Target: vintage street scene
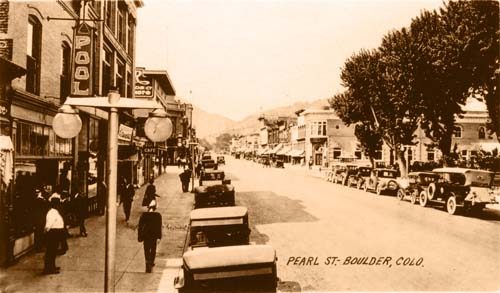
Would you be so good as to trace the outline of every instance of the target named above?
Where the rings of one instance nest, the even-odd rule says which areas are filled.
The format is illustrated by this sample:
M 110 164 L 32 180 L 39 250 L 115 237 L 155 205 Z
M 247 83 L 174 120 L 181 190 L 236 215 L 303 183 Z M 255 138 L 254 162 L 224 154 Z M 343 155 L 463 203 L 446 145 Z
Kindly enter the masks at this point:
M 34 1 L 0 0 L 0 292 L 277 292 L 396 291 L 500 291 L 500 26 L 498 1 L 396 1 L 374 0 L 365 1 L 109 0 Z

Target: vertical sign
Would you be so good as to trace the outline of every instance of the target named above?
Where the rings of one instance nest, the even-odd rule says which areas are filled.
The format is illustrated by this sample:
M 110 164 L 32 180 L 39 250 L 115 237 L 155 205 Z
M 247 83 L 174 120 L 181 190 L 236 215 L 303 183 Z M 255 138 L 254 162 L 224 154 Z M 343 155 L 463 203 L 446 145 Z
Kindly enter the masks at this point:
M 74 29 L 73 46 L 73 52 L 72 56 L 73 58 L 71 80 L 71 92 L 72 96 L 92 96 L 93 94 L 92 80 L 93 56 L 93 40 L 94 42 L 93 33 L 93 28 L 84 22 L 77 25 Z

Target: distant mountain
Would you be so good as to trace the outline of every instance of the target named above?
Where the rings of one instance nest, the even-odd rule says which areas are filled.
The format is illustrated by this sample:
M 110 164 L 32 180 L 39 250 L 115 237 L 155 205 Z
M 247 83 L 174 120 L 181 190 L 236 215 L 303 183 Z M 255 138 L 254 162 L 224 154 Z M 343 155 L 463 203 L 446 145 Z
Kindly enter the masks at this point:
M 223 133 L 238 134 L 246 135 L 259 130 L 259 123 L 258 119 L 262 114 L 266 117 L 291 116 L 295 116 L 295 112 L 300 109 L 305 109 L 313 107 L 318 108 L 329 105 L 327 98 L 313 101 L 297 102 L 291 105 L 270 109 L 257 113 L 248 116 L 242 120 L 237 122 L 217 114 L 212 114 L 202 110 L 194 105 L 193 120 L 197 132 L 197 136 L 201 138 L 205 138 L 210 141 L 215 141 L 215 137 Z
M 196 129 L 196 133 L 197 137 L 204 138 L 214 136 L 214 137 L 221 133 L 221 130 L 226 129 L 231 129 L 236 122 L 232 120 L 221 115 L 210 113 L 203 110 L 195 105 L 193 105 L 193 123 Z

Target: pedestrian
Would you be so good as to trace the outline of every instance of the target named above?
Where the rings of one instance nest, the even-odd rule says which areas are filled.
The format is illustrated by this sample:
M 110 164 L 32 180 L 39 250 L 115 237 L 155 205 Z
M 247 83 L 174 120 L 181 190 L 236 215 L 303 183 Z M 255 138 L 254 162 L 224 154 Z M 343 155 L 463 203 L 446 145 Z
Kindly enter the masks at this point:
M 61 192 L 59 208 L 58 207 L 59 212 L 62 217 L 65 224 L 60 239 L 60 244 L 58 252 L 59 255 L 63 255 L 67 252 L 68 248 L 67 238 L 69 237 L 69 231 L 71 219 L 71 205 L 70 198 L 68 192 L 65 190 Z
M 44 263 L 44 267 L 43 274 L 58 274 L 60 269 L 59 267 L 56 267 L 55 262 L 58 247 L 61 240 L 60 240 L 64 232 L 64 221 L 58 209 L 60 205 L 60 199 L 54 196 L 50 201 L 50 208 L 46 216 L 45 233 L 46 231 L 46 250 Z
M 179 175 L 183 192 L 188 192 L 189 190 L 189 185 L 191 177 L 191 172 L 192 172 L 189 168 L 187 169 L 186 169 L 181 173 Z
M 154 179 L 152 178 L 150 178 L 148 186 L 147 185 L 146 189 L 142 203 L 142 206 L 147 207 L 148 207 L 150 202 L 156 198 L 154 197 L 159 197 L 156 192 L 156 188 L 154 184 Z
M 45 246 L 44 235 L 45 220 L 47 213 L 49 209 L 49 203 L 43 195 L 41 188 L 35 188 L 35 195 L 36 195 L 34 207 L 35 207 L 34 212 L 35 226 L 34 237 L 34 241 L 35 251 L 40 252 L 42 251 L 44 246 Z
M 155 261 L 157 241 L 161 239 L 162 235 L 162 218 L 160 213 L 156 212 L 156 200 L 152 200 L 148 206 L 148 211 L 143 213 L 140 218 L 138 228 L 138 241 L 143 242 L 145 259 L 146 265 L 146 273 L 151 273 Z
M 309 169 L 312 169 L 313 163 L 312 155 L 309 160 L 308 166 L 309 164 Z
M 88 236 L 85 225 L 85 220 L 87 216 L 88 206 L 88 204 L 87 197 L 82 194 L 83 193 L 77 192 L 74 196 L 74 198 L 72 202 L 73 204 L 73 211 L 75 215 L 77 223 L 79 227 L 80 231 L 80 237 L 86 237 Z
M 98 209 L 99 215 L 104 215 L 105 211 L 107 194 L 107 186 L 103 179 L 100 182 L 99 180 L 98 192 L 98 196 L 97 194 L 98 200 Z
M 125 216 L 125 220 L 127 223 L 130 217 L 131 209 L 132 202 L 135 194 L 135 190 L 133 185 L 130 182 L 129 184 L 127 180 L 124 176 L 120 193 L 120 202 L 123 206 L 123 208 Z

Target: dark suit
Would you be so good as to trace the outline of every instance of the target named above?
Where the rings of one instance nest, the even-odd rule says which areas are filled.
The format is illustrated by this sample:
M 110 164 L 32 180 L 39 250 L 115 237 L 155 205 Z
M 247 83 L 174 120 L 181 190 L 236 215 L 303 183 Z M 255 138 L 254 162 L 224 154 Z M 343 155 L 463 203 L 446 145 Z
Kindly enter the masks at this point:
M 162 235 L 162 218 L 160 213 L 156 212 L 144 212 L 141 216 L 139 221 L 138 230 L 138 241 L 141 242 L 142 241 L 144 245 L 144 252 L 146 263 L 146 272 L 151 272 L 151 269 L 154 264 L 156 253 L 156 243 L 157 239 L 161 239 Z
M 85 218 L 87 217 L 87 213 L 88 207 L 87 198 L 80 195 L 81 194 L 76 194 L 73 200 L 73 211 L 76 217 L 76 219 L 80 229 L 80 234 L 81 236 L 85 236 L 87 234 L 84 222 L 85 222 Z

